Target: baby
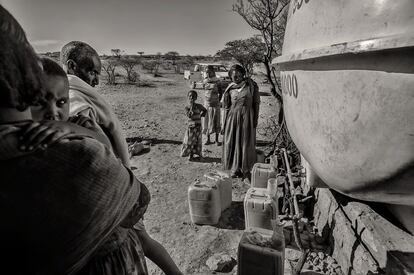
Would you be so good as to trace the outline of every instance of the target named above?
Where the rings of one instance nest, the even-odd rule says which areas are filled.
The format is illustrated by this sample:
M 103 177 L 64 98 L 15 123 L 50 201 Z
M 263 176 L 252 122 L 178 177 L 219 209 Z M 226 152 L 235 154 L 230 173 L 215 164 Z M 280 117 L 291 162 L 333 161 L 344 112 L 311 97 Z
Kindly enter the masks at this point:
M 40 59 L 44 72 L 46 93 L 45 100 L 41 102 L 36 106 L 32 106 L 31 109 L 32 116 L 34 121 L 53 121 L 57 122 L 62 121 L 67 121 L 73 123 L 56 124 L 63 128 L 69 128 L 68 132 L 73 130 L 78 134 L 89 136 L 96 139 L 109 147 L 112 145 L 109 140 L 98 125 L 92 120 L 82 116 L 77 116 L 69 117 L 69 84 L 66 74 L 60 66 L 50 58 L 42 57 Z M 44 142 L 41 146 L 47 146 L 48 142 Z M 37 124 L 33 123 L 33 132 L 35 128 Z M 42 132 L 37 129 L 40 134 Z M 30 146 L 33 147 L 34 143 Z

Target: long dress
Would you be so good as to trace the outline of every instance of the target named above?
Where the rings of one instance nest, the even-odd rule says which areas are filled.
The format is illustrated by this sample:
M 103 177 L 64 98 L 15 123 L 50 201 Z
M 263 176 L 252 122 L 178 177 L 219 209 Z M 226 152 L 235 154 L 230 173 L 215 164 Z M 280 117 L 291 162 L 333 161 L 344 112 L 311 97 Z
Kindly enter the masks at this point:
M 223 147 L 222 162 L 224 170 L 230 170 L 234 173 L 241 172 L 245 174 L 249 172 L 253 166 L 256 160 L 256 153 L 255 149 L 256 141 L 256 128 L 258 119 L 260 99 L 257 84 L 252 80 L 248 79 L 238 85 L 234 83 L 229 84 L 223 96 L 222 100 L 226 115 L 224 126 Z
M 200 104 L 196 104 L 191 108 L 188 106 L 185 107 L 186 114 L 188 118 L 188 122 L 187 129 L 184 136 L 181 152 L 181 157 L 191 156 L 195 154 L 201 157 L 202 155 L 202 136 L 201 117 L 205 116 L 207 110 Z
M 217 77 L 213 78 L 209 78 L 205 79 L 205 98 L 204 105 L 207 110 L 207 113 L 203 120 L 203 134 L 209 135 L 213 133 L 220 133 L 221 129 L 220 120 L 220 88 Z

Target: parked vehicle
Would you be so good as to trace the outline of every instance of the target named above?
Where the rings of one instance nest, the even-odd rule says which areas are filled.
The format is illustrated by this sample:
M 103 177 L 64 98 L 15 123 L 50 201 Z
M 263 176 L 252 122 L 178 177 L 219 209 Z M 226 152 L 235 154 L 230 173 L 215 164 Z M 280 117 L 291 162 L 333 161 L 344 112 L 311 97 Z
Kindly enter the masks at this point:
M 190 82 L 190 87 L 194 89 L 198 88 L 200 89 L 204 89 L 204 85 L 203 80 L 207 77 L 206 72 L 207 65 L 208 66 L 213 66 L 214 69 L 216 74 L 216 77 L 220 79 L 223 85 L 230 83 L 230 79 L 228 75 L 228 69 L 223 65 L 219 63 L 198 63 L 194 65 L 194 70 L 185 70 L 184 73 L 184 79 L 189 80 Z

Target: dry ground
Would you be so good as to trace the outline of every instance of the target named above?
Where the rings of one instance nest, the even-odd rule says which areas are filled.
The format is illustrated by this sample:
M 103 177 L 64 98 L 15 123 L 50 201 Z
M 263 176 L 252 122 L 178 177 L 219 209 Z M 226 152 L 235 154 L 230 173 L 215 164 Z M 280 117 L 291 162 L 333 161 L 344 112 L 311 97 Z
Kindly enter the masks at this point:
M 143 154 L 133 157 L 132 164 L 135 175 L 148 186 L 152 196 L 151 202 L 145 217 L 146 228 L 150 235 L 164 245 L 180 268 L 186 274 L 213 274 L 208 268 L 205 263 L 208 257 L 215 253 L 226 251 L 236 259 L 238 243 L 244 228 L 243 207 L 243 196 L 248 187 L 243 182 L 235 180 L 233 184 L 233 203 L 230 209 L 225 212 L 217 226 L 199 226 L 191 223 L 188 207 L 187 194 L 187 188 L 194 181 L 202 178 L 205 172 L 220 168 L 221 147 L 214 145 L 203 146 L 204 158 L 201 162 L 190 162 L 185 158 L 180 157 L 181 143 L 185 129 L 185 121 L 184 110 L 187 92 L 189 88 L 182 75 L 165 73 L 162 78 L 153 78 L 145 75 L 141 77 L 153 82 L 156 87 L 139 87 L 132 85 L 121 84 L 114 86 L 108 86 L 101 84 L 99 88 L 106 99 L 111 103 L 120 119 L 127 137 L 131 140 L 149 140 L 153 143 Z M 274 98 L 265 92 L 270 89 L 258 80 L 259 86 L 262 93 L 259 126 L 263 127 L 268 116 L 276 114 L 277 106 Z M 150 274 L 163 274 L 158 267 L 148 261 Z M 203 90 L 199 90 L 199 103 L 202 103 Z M 266 137 L 258 135 L 258 140 L 263 141 Z M 236 274 L 236 266 L 232 272 L 226 274 Z

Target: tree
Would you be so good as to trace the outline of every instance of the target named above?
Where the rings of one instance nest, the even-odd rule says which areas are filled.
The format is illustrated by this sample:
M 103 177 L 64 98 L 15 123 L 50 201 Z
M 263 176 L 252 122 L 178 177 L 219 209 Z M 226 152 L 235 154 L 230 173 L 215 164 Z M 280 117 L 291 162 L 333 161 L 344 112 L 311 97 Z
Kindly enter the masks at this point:
M 181 73 L 185 70 L 190 70 L 191 68 L 194 64 L 194 60 L 192 56 L 191 55 L 187 55 L 182 57 L 176 62 L 175 71 L 177 73 Z
M 147 70 L 148 72 L 153 74 L 155 76 L 153 77 L 159 76 L 159 75 L 158 71 L 162 61 L 162 56 L 160 52 L 158 52 L 154 57 L 154 59 L 149 61 L 143 62 L 143 68 Z
M 119 49 L 111 49 L 111 52 L 113 56 L 118 58 L 119 59 L 122 55 L 122 51 Z
M 236 2 L 233 6 L 233 10 L 237 13 L 254 29 L 260 32 L 266 46 L 266 53 L 264 55 L 267 79 L 272 86 L 271 92 L 277 99 L 282 107 L 282 102 L 280 81 L 276 77 L 275 73 L 271 69 L 271 63 L 272 59 L 281 54 L 285 29 L 287 18 L 287 8 L 290 0 L 236 0 Z
M 126 71 L 126 75 L 125 77 L 128 83 L 136 83 L 136 80 L 137 82 L 139 76 L 138 74 L 135 70 L 136 65 L 140 64 L 139 60 L 138 60 L 134 58 L 122 57 L 119 61 L 120 66 Z
M 234 40 L 226 43 L 225 48 L 217 53 L 220 57 L 225 58 L 233 58 L 243 66 L 246 70 L 248 75 L 251 75 L 253 72 L 253 67 L 254 63 L 263 62 L 263 58 L 265 53 L 266 48 L 265 45 L 260 37 L 256 35 L 250 38 L 241 40 Z
M 165 56 L 168 59 L 172 60 L 172 65 L 175 65 L 175 61 L 178 59 L 179 55 L 179 53 L 175 51 L 170 51 L 166 53 Z
M 114 58 L 109 58 L 103 62 L 102 65 L 103 70 L 106 72 L 107 76 L 107 84 L 111 85 L 115 85 L 116 83 L 115 70 L 118 64 L 118 61 L 113 59 Z
M 144 51 L 141 51 L 137 52 L 140 56 L 141 58 L 144 53 Z

